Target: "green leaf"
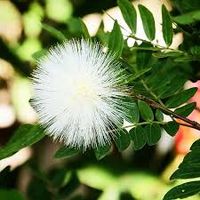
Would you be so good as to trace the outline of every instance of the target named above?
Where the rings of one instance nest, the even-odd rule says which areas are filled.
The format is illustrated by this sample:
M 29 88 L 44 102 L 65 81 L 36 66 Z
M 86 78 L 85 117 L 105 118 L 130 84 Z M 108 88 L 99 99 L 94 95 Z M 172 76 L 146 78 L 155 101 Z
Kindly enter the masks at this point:
M 73 35 L 74 36 L 78 37 L 82 37 L 83 32 L 80 18 L 74 17 L 70 17 L 72 18 L 68 19 L 66 23 L 67 23 L 67 26 L 69 33 Z
M 21 193 L 16 190 L 12 189 L 0 189 L 0 199 L 3 200 L 25 200 L 22 195 Z
M 84 36 L 86 39 L 90 39 L 90 36 L 87 28 L 85 24 L 82 20 L 81 18 L 80 20 L 81 28 Z
M 164 40 L 167 46 L 170 46 L 172 42 L 173 37 L 173 33 L 172 22 L 170 15 L 164 4 L 162 6 L 162 31 Z
M 181 163 L 181 165 L 179 169 L 174 172 L 170 178 L 170 180 L 177 179 L 187 179 L 196 178 L 200 177 L 200 163 L 197 163 L 187 162 L 185 163 Z
M 47 54 L 47 50 L 43 49 L 43 50 L 38 51 L 32 54 L 33 59 L 38 60 L 40 59 Z
M 66 40 L 66 38 L 64 34 L 60 31 L 55 28 L 54 27 L 47 24 L 42 24 L 42 28 L 51 34 L 53 37 L 62 42 L 62 41 Z
M 132 114 L 131 118 L 133 123 L 138 123 L 139 121 L 140 115 L 139 114 L 139 110 L 137 104 L 138 103 L 133 103 L 132 106 Z
M 146 137 L 144 129 L 140 126 L 138 126 L 135 128 L 130 130 L 130 136 L 133 141 L 133 146 L 135 150 L 138 150 L 143 148 L 146 143 Z
M 181 199 L 191 196 L 200 192 L 200 181 L 193 181 L 185 183 L 184 183 L 173 188 L 169 191 L 167 193 L 164 197 L 163 200 L 168 200 Z
M 126 130 L 122 130 L 115 136 L 114 140 L 117 147 L 120 152 L 124 150 L 129 146 L 130 142 L 129 134 Z
M 174 21 L 179 24 L 185 25 L 195 23 L 196 21 L 200 21 L 200 11 L 198 10 L 190 12 L 189 12 L 182 15 L 177 16 L 173 18 Z
M 190 51 L 191 54 L 195 56 L 200 56 L 200 46 L 196 45 L 194 46 L 192 46 L 189 51 Z
M 164 119 L 163 113 L 158 109 L 157 109 L 155 113 L 155 116 L 158 121 L 162 122 Z
M 163 58 L 172 57 L 176 58 L 183 55 L 183 53 L 175 51 L 171 51 L 169 52 L 159 52 L 153 53 L 153 56 L 159 58 Z
M 195 56 L 187 55 L 182 55 L 184 56 L 180 56 L 174 59 L 175 62 L 189 62 L 197 60 L 196 59 L 196 57 Z
M 131 123 L 138 123 L 139 121 L 140 116 L 139 114 L 139 110 L 137 105 L 138 104 L 134 102 L 130 102 L 130 104 L 129 102 L 127 107 L 128 111 L 128 118 L 127 120 Z
M 200 156 L 199 158 L 200 152 L 200 140 L 196 140 L 198 141 L 194 142 L 191 148 L 192 151 L 187 154 L 184 158 L 181 164 L 180 164 L 178 169 L 174 172 L 170 178 L 171 179 L 187 179 L 196 178 L 200 177 Z
M 162 88 L 163 91 L 160 91 L 159 95 L 158 96 L 163 99 L 173 96 L 174 94 L 183 89 L 184 84 L 186 81 L 186 79 L 182 77 L 180 78 L 176 79 L 178 78 L 173 79 L 173 83 L 172 81 L 173 84 L 170 84 L 170 88 L 169 86 L 168 88 L 163 90 Z
M 138 71 L 143 70 L 145 70 L 143 69 L 148 67 L 149 69 L 149 64 L 151 60 L 152 55 L 152 51 L 149 51 L 138 49 L 136 53 L 136 58 L 137 68 L 140 70 Z M 141 47 L 148 48 L 153 46 L 151 44 L 143 43 L 139 46 Z
M 150 67 L 148 68 L 146 68 L 139 71 L 136 72 L 138 73 L 136 73 L 129 77 L 131 78 L 128 79 L 128 83 L 132 82 L 133 81 L 134 81 L 142 76 L 148 72 L 153 68 Z
M 170 178 L 171 180 L 178 179 L 186 179 L 199 178 L 200 176 L 200 156 L 199 158 L 200 152 L 200 139 L 196 141 L 195 141 L 190 149 L 193 150 L 187 154 L 184 158 L 182 162 L 179 166 L 177 170 L 174 172 Z M 173 199 L 181 198 L 185 198 L 193 195 L 197 193 L 200 193 L 200 182 L 199 180 L 197 181 L 193 181 L 185 183 L 181 185 L 177 186 L 173 188 L 165 195 L 164 200 L 172 199 L 173 196 Z
M 190 149 L 192 150 L 199 149 L 200 149 L 200 139 L 196 141 L 192 144 L 192 145 Z
M 36 125 L 25 124 L 25 125 L 20 126 L 8 142 L 5 146 L 0 149 L 0 159 L 2 159 L 12 155 L 21 149 L 27 146 L 33 145 L 35 143 L 41 140 L 45 135 L 43 130 L 40 126 Z
M 163 127 L 168 134 L 172 136 L 174 136 L 177 132 L 179 128 L 179 126 L 175 121 L 171 121 L 169 122 L 164 125 L 163 126 Z
M 79 186 L 80 188 L 80 182 L 77 175 L 73 170 L 67 182 L 67 183 L 64 187 L 60 188 L 57 194 L 58 194 L 58 199 L 66 199 L 73 194 L 74 194 L 74 190 L 75 192 L 78 188 Z M 36 200 L 36 198 L 34 199 Z
M 167 101 L 165 105 L 170 108 L 174 108 L 179 106 L 188 101 L 196 92 L 198 88 L 194 87 L 189 89 L 188 89 L 181 92 L 173 96 Z
M 179 165 L 179 169 L 180 168 L 185 164 L 189 164 L 191 163 L 194 164 L 192 163 L 199 164 L 200 166 L 200 155 L 199 157 L 200 151 L 200 147 L 199 145 L 199 149 L 196 149 L 188 153 L 187 154 L 184 158 L 183 162 Z
M 114 26 L 112 32 L 111 32 L 109 37 L 108 46 L 109 50 L 113 52 L 116 57 L 116 58 L 120 57 L 122 52 L 124 43 L 123 36 L 121 32 L 120 28 L 117 22 L 118 21 L 115 21 Z
M 153 112 L 151 108 L 146 102 L 139 100 L 138 103 L 138 105 L 140 112 L 142 118 L 147 121 L 153 121 L 154 117 L 154 116 Z
M 27 195 L 29 200 L 44 199 L 51 199 L 51 193 L 49 192 L 47 188 L 47 184 L 41 180 L 40 180 L 37 178 L 33 179 L 32 179 L 28 186 L 27 191 Z
M 160 48 L 158 47 L 153 47 L 151 44 L 143 42 L 142 44 L 149 44 L 149 48 L 148 46 L 144 47 L 146 46 L 142 47 L 144 46 L 136 46 L 130 47 L 131 52 L 133 50 L 143 50 L 147 51 L 158 52 L 159 51 L 160 53 Z
M 186 117 L 191 114 L 193 110 L 194 110 L 196 106 L 196 102 L 191 102 L 193 103 L 190 103 L 179 108 L 178 108 L 174 111 L 175 113 L 180 115 L 184 117 Z
M 79 152 L 79 150 L 75 148 L 71 147 L 66 147 L 64 146 L 62 147 L 56 151 L 55 155 L 53 156 L 56 158 L 64 158 L 73 156 L 78 154 Z
M 160 140 L 161 136 L 161 129 L 159 125 L 154 123 L 155 124 L 150 124 L 145 127 L 146 134 L 147 138 L 147 144 L 151 146 L 152 145 L 154 145 Z
M 7 167 L 0 171 L 0 188 L 8 188 L 10 184 L 10 180 L 12 179 L 12 176 L 14 176 L 15 171 L 11 171 L 10 168 L 10 166 L 7 166 Z
M 138 6 L 141 17 L 144 30 L 145 33 L 148 39 L 152 41 L 153 39 L 154 41 L 155 35 L 155 23 L 154 18 L 151 12 L 144 6 L 140 4 Z
M 131 30 L 134 34 L 136 33 L 137 21 L 137 14 L 135 9 L 131 2 L 127 0 L 118 0 L 117 2 L 120 9 L 122 13 L 124 19 Z
M 94 149 L 95 155 L 97 159 L 97 160 L 101 160 L 102 159 L 110 153 L 111 145 L 109 144 L 105 144 L 107 145 L 96 147 L 98 148 Z
M 52 170 L 51 171 L 48 177 L 48 181 L 50 181 L 53 187 L 60 188 L 66 185 L 69 181 L 72 174 L 71 170 L 70 172 L 69 169 L 65 168 L 58 168 L 57 170 L 57 168 Z

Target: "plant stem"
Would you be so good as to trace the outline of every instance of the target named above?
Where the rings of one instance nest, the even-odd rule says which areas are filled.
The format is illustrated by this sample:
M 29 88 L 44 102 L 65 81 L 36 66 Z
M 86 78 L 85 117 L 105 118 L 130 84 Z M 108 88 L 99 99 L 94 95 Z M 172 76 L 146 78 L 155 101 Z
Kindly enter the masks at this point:
M 143 79 L 141 79 L 141 82 L 145 88 L 153 97 L 154 98 L 163 106 L 164 106 L 164 105 L 160 99 L 159 99 L 155 93 L 151 91 L 151 90 Z
M 134 98 L 144 101 L 150 105 L 152 107 L 160 110 L 164 113 L 171 116 L 172 117 L 177 118 L 175 119 L 179 119 L 187 123 L 188 124 L 178 123 L 181 125 L 187 126 L 197 130 L 200 130 L 200 124 L 198 122 L 191 120 L 176 113 L 170 110 L 157 102 L 142 95 L 137 94 L 133 96 Z
M 162 46 L 158 44 L 156 44 L 150 41 L 140 38 L 139 38 L 134 35 L 130 35 L 127 37 L 132 38 L 133 38 L 133 39 L 141 41 L 145 43 L 151 44 L 156 47 L 157 47 L 161 50 L 169 50 L 178 52 L 183 54 L 187 54 L 186 53 L 180 50 L 171 48 L 169 47 Z
M 127 35 L 128 38 L 132 38 L 136 40 L 141 41 L 145 43 L 151 44 L 156 47 L 157 47 L 161 50 L 169 50 L 179 52 L 185 54 L 186 54 L 186 52 L 179 50 L 168 47 L 162 46 L 158 44 L 156 44 L 152 42 L 138 37 L 132 34 Z M 108 15 L 113 21 L 115 21 L 117 20 L 113 18 L 108 12 L 104 11 L 104 13 Z M 128 33 L 130 33 L 130 31 L 127 31 L 123 26 L 118 23 L 120 27 Z

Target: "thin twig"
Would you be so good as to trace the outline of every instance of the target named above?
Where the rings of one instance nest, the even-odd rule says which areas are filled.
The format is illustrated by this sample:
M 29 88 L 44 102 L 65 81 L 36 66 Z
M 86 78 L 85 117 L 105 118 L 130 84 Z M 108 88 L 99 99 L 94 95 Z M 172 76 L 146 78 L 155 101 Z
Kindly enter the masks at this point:
M 157 47 L 161 50 L 169 50 L 178 52 L 184 54 L 185 54 L 187 53 L 177 49 L 175 49 L 168 47 L 163 46 L 152 42 L 141 38 L 139 38 L 132 34 L 132 35 L 127 36 L 130 38 L 134 38 L 133 39 L 141 41 L 145 43 L 151 44 L 156 47 Z
M 194 128 L 193 125 L 188 124 L 184 123 L 182 123 L 177 121 L 175 122 L 182 126 L 185 126 L 190 128 Z
M 179 119 L 187 123 L 188 124 L 180 124 L 182 125 L 190 127 L 197 130 L 200 130 L 200 124 L 198 122 L 191 120 L 176 113 L 172 111 L 158 103 L 153 100 L 146 97 L 142 95 L 134 95 L 133 97 L 137 99 L 142 100 L 149 104 L 152 107 L 160 110 L 164 113 L 168 115 L 172 116 L 177 119 Z
M 169 50 L 179 52 L 185 54 L 186 54 L 186 52 L 179 50 L 168 47 L 162 46 L 158 44 L 154 43 L 151 41 L 146 40 L 138 37 L 132 34 L 128 34 L 130 35 L 125 35 L 129 38 L 133 38 L 133 39 L 141 41 L 145 43 L 152 44 L 152 45 L 157 47 L 161 50 Z M 102 11 L 107 15 L 114 21 L 115 21 L 117 20 L 113 18 L 110 14 L 105 11 Z M 125 29 L 127 28 L 125 28 L 121 25 L 118 23 L 120 27 L 128 33 L 129 33 L 131 32 Z

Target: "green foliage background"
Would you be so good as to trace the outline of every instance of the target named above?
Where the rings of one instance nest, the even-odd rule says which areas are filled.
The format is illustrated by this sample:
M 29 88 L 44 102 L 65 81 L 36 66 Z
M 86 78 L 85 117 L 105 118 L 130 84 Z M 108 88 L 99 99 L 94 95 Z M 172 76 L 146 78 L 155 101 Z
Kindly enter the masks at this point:
M 112 144 L 82 153 L 76 149 L 64 147 L 57 148 L 51 156 L 58 162 L 46 170 L 42 165 L 40 151 L 42 145 L 50 142 L 41 127 L 36 124 L 24 124 L 17 128 L 9 139 L 0 149 L 0 159 L 4 159 L 25 147 L 33 145 L 34 155 L 23 165 L 13 171 L 6 168 L 0 173 L 0 199 L 22 200 L 27 198 L 32 200 L 41 199 L 100 199 L 104 200 L 115 199 L 138 199 L 146 200 L 161 199 L 168 200 L 188 197 L 195 194 L 191 199 L 199 199 L 200 185 L 199 180 L 192 180 L 177 185 L 165 183 L 160 177 L 173 156 L 169 152 L 168 157 L 157 156 L 155 146 L 159 141 L 164 129 L 166 134 L 173 136 L 177 133 L 180 124 L 175 119 L 180 119 L 192 128 L 199 129 L 199 125 L 191 121 L 187 117 L 196 107 L 196 102 L 186 103 L 196 93 L 197 88 L 184 89 L 184 84 L 189 80 L 195 81 L 199 80 L 200 47 L 200 31 L 199 27 L 200 15 L 200 0 L 172 0 L 173 9 L 170 14 L 164 5 L 161 9 L 162 17 L 162 33 L 165 43 L 165 47 L 154 43 L 156 29 L 153 14 L 144 5 L 138 5 L 139 15 L 136 11 L 136 8 L 127 0 L 110 1 L 94 3 L 88 1 L 78 2 L 47 0 L 45 1 L 12 1 L 24 17 L 24 32 L 22 38 L 15 43 L 8 43 L 4 38 L 0 38 L 0 57 L 12 64 L 18 75 L 27 79 L 36 64 L 35 60 L 43 56 L 51 45 L 73 38 L 86 38 L 93 41 L 98 41 L 112 51 L 121 63 L 129 78 L 126 83 L 131 88 L 132 98 L 128 99 L 129 103 L 129 121 L 133 124 L 129 133 L 125 130 L 120 131 Z M 86 26 L 80 17 L 88 13 L 102 12 L 117 3 L 131 32 L 125 40 L 122 33 L 123 27 L 115 21 L 111 33 L 105 32 L 102 23 L 96 35 L 91 38 Z M 192 145 L 190 152 L 172 175 L 170 179 L 188 179 L 199 178 L 200 164 L 199 154 L 200 146 L 200 139 Z M 29 181 L 25 191 L 17 190 L 17 180 L 24 177 L 19 174 L 28 170 Z M 170 49 L 175 32 L 182 32 L 184 36 L 183 42 L 178 49 Z M 147 40 L 136 37 L 137 25 L 137 19 L 140 15 Z M 136 41 L 133 47 L 128 47 L 127 38 L 132 38 Z M 170 116 L 171 121 L 165 122 L 163 114 Z M 37 25 L 42 21 L 42 26 Z

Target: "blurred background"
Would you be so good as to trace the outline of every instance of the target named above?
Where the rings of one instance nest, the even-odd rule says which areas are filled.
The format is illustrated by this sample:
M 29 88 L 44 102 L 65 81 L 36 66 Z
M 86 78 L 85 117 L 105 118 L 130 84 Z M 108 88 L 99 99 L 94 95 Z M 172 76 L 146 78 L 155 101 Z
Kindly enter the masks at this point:
M 140 151 L 134 152 L 131 147 L 120 153 L 113 147 L 112 152 L 105 158 L 100 161 L 97 161 L 93 152 L 89 152 L 65 159 L 59 160 L 53 158 L 53 155 L 60 145 L 47 138 L 32 147 L 28 147 L 23 149 L 14 155 L 0 161 L 0 200 L 9 199 L 4 189 L 12 189 L 16 199 L 72 199 L 127 200 L 131 199 L 144 200 L 160 200 L 162 197 L 175 183 L 168 181 L 170 176 L 182 160 L 183 157 L 189 150 L 190 145 L 198 138 L 198 133 L 188 128 L 180 127 L 179 131 L 175 139 L 164 134 L 157 146 L 150 147 L 146 146 Z M 22 124 L 31 124 L 37 122 L 37 116 L 29 103 L 31 96 L 31 82 L 30 77 L 31 71 L 37 66 L 33 56 L 44 50 L 61 41 L 64 35 L 67 39 L 74 37 L 81 37 L 83 34 L 81 19 L 86 26 L 90 35 L 103 43 L 107 40 L 107 32 L 111 31 L 114 23 L 113 19 L 117 19 L 120 24 L 127 30 L 122 29 L 125 38 L 129 30 L 123 19 L 120 11 L 115 0 L 0 0 L 0 147 L 4 145 L 17 128 Z M 151 0 L 133 1 L 134 5 L 141 3 L 151 10 L 154 15 L 156 22 L 156 37 L 154 42 L 163 45 L 163 41 L 161 31 L 161 12 L 159 11 L 163 2 L 170 12 L 178 12 L 177 4 L 179 7 L 183 1 Z M 182 32 L 177 32 L 173 38 L 172 48 L 177 48 L 182 43 L 183 39 Z M 137 37 L 146 39 L 141 23 L 141 19 L 138 19 Z M 194 120 L 199 120 L 200 112 L 195 110 L 189 117 Z M 195 86 L 200 88 L 200 82 L 193 83 L 188 82 L 186 87 L 190 87 Z M 199 105 L 200 89 L 193 98 Z M 127 40 L 128 46 L 132 46 L 134 43 L 133 39 Z M 11 166 L 11 172 L 8 172 L 7 166 Z M 58 190 L 62 197 L 57 198 Z M 200 199 L 196 196 L 187 199 Z M 59 30 L 62 32 L 55 32 Z

